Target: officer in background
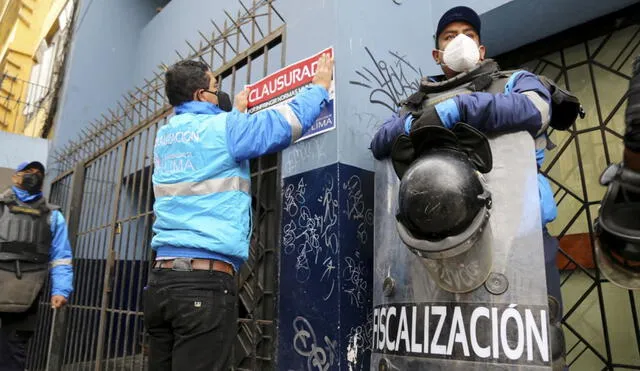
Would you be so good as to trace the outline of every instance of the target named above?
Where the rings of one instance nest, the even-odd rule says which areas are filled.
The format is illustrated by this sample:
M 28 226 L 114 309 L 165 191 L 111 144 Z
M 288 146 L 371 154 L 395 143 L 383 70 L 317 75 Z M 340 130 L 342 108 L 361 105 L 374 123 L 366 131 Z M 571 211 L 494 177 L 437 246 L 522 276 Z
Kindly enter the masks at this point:
M 596 246 L 596 256 L 599 268 L 608 279 L 615 284 L 627 289 L 640 290 L 640 217 L 640 150 L 640 56 L 634 61 L 633 75 L 630 83 L 628 95 L 628 103 L 625 116 L 626 128 L 624 138 L 624 158 L 622 164 L 614 164 L 604 171 L 601 178 L 601 183 L 608 186 L 607 192 L 603 198 L 595 228 L 598 239 Z
M 386 121 L 374 136 L 370 149 L 377 160 L 391 156 L 396 171 L 400 178 L 408 168 L 408 176 L 416 179 L 425 178 L 426 174 L 416 177 L 417 167 L 422 166 L 428 171 L 427 161 L 415 161 L 430 148 L 437 147 L 443 142 L 468 144 L 466 152 L 478 171 L 486 173 L 491 170 L 491 153 L 484 133 L 493 134 L 526 130 L 534 137 L 538 170 L 542 165 L 547 144 L 546 130 L 550 125 L 562 131 L 575 122 L 558 117 L 555 127 L 552 115 L 552 91 L 565 94 L 550 81 L 523 70 L 502 73 L 495 61 L 485 58 L 486 51 L 480 39 L 481 21 L 476 11 L 460 5 L 449 10 L 439 20 L 435 37 L 436 46 L 432 53 L 433 59 L 442 69 L 443 75 L 423 78 L 419 92 L 412 95 L 402 105 L 401 110 Z M 471 225 L 472 221 L 487 206 L 483 188 L 471 177 L 461 177 L 458 192 L 474 188 L 474 205 L 460 205 L 468 196 L 438 198 L 449 205 L 440 205 L 456 214 L 444 216 L 436 209 L 433 215 L 421 215 L 422 219 L 432 221 L 426 224 L 419 221 L 411 224 L 411 210 L 402 210 L 403 204 L 423 211 L 430 202 L 427 195 L 422 205 L 418 200 L 403 200 L 403 190 L 408 189 L 405 196 L 426 195 L 435 190 L 415 189 L 431 183 L 424 182 L 412 188 L 401 183 L 399 198 L 399 230 L 403 233 L 403 225 L 409 230 L 404 235 L 419 234 L 441 238 L 459 234 Z M 556 313 L 552 316 L 558 336 L 562 337 L 559 325 L 562 311 L 559 270 L 556 265 L 556 256 L 559 245 L 557 240 L 548 233 L 546 225 L 557 217 L 557 208 L 549 182 L 542 174 L 538 174 L 537 181 L 539 191 L 548 295 Z M 554 356 L 560 357 L 564 350 L 554 349 Z M 560 339 L 553 342 L 564 347 L 564 341 Z M 453 192 L 437 189 L 434 194 Z M 412 238 L 404 238 L 404 242 L 413 243 Z
M 12 177 L 13 187 L 0 195 L 0 370 L 16 371 L 25 369 L 27 341 L 32 337 L 36 325 L 39 297 L 43 294 L 42 290 L 49 266 L 51 278 L 51 307 L 57 309 L 65 305 L 73 289 L 72 253 L 65 220 L 58 207 L 47 202 L 42 192 L 45 173 L 45 167 L 39 162 L 26 162 L 19 165 Z
M 237 273 L 249 254 L 249 243 L 252 231 L 251 189 L 249 160 L 270 153 L 280 151 L 292 144 L 311 128 L 329 97 L 328 90 L 332 82 L 333 61 L 324 54 L 319 60 L 317 70 L 311 85 L 302 89 L 291 102 L 253 114 L 247 114 L 248 89 L 237 95 L 233 109 L 228 95 L 218 89 L 214 75 L 204 63 L 193 61 L 178 62 L 166 72 L 166 94 L 176 113 L 167 124 L 158 130 L 154 147 L 153 185 L 155 197 L 152 247 L 157 253 L 144 297 L 144 320 L 149 336 L 149 369 L 154 371 L 173 370 L 208 371 L 229 369 L 237 331 Z

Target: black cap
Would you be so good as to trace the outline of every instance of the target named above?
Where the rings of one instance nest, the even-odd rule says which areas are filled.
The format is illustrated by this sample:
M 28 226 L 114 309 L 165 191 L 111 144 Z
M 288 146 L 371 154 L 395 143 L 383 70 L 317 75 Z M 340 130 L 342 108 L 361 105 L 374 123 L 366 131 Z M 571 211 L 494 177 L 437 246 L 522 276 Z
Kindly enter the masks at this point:
M 462 21 L 470 24 L 475 30 L 479 36 L 481 29 L 481 21 L 477 13 L 472 9 L 468 7 L 464 6 L 459 6 L 450 9 L 442 15 L 438 23 L 436 34 L 436 43 L 439 36 L 446 27 L 450 24 L 457 21 Z
M 37 161 L 33 161 L 31 162 L 23 162 L 16 167 L 16 172 L 20 172 L 25 170 L 34 168 L 41 172 L 43 175 L 45 172 L 45 168 L 43 164 Z

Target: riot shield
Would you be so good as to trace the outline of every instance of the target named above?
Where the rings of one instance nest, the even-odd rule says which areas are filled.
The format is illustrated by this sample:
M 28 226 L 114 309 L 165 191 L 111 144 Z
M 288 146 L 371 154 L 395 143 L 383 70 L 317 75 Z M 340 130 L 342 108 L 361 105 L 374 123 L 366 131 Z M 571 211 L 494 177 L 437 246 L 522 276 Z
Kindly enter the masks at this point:
M 396 227 L 397 196 L 400 182 L 389 160 L 376 163 L 375 187 L 374 256 L 374 315 L 371 370 L 551 370 L 548 309 L 534 144 L 530 134 L 522 132 L 498 136 L 490 139 L 494 163 L 492 171 L 485 176 L 493 200 L 489 221 L 491 233 L 472 248 L 482 252 L 466 255 L 462 264 L 440 264 L 450 268 L 441 270 L 440 276 L 434 276 L 434 269 L 427 269 L 432 262 L 411 252 L 401 240 Z M 454 293 L 440 288 L 451 286 L 443 283 L 463 284 L 478 275 L 478 267 L 487 267 L 488 262 L 469 262 L 470 256 L 490 261 L 490 273 L 485 283 L 467 293 Z

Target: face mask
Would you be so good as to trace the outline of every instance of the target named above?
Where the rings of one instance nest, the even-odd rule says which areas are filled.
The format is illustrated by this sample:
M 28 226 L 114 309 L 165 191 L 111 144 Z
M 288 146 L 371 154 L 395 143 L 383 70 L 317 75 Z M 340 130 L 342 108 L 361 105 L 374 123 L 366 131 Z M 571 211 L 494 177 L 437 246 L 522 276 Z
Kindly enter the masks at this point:
M 227 93 L 222 91 L 218 91 L 217 93 L 218 105 L 221 110 L 226 112 L 230 112 L 233 108 L 230 97 Z
M 476 66 L 480 59 L 479 47 L 478 46 L 473 39 L 463 34 L 458 34 L 445 48 L 443 52 L 443 63 L 450 69 L 456 72 L 464 72 L 470 70 Z
M 43 175 L 36 173 L 27 173 L 22 176 L 21 187 L 22 188 L 31 194 L 37 193 L 41 191 L 43 183 Z

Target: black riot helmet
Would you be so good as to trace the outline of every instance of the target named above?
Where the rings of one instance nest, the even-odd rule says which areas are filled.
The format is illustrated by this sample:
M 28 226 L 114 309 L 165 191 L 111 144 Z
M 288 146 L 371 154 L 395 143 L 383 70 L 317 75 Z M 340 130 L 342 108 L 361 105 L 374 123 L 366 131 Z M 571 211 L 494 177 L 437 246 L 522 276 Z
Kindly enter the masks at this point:
M 606 278 L 618 286 L 628 289 L 640 289 L 640 174 L 616 164 L 609 167 L 603 174 L 601 178 L 601 184 L 609 186 L 603 200 L 595 226 L 597 240 L 596 245 L 596 257 L 599 268 Z
M 473 244 L 487 224 L 489 214 L 488 210 L 491 206 L 491 198 L 480 173 L 476 170 L 466 154 L 458 150 L 447 148 L 437 148 L 426 152 L 409 167 L 402 177 L 398 197 L 398 228 L 401 239 L 414 253 L 447 257 L 446 251 L 462 245 Z
M 410 251 L 422 259 L 432 279 L 444 290 L 456 293 L 466 293 L 476 289 L 485 282 L 490 272 L 492 261 L 491 247 L 492 237 L 489 221 L 489 210 L 491 206 L 491 197 L 481 173 L 488 173 L 492 167 L 492 156 L 488 139 L 482 133 L 463 123 L 457 123 L 452 130 L 428 123 L 421 125 L 419 119 L 413 125 L 409 136 L 401 136 L 396 139 L 392 151 L 392 163 L 400 181 L 398 196 L 397 229 L 400 238 Z

